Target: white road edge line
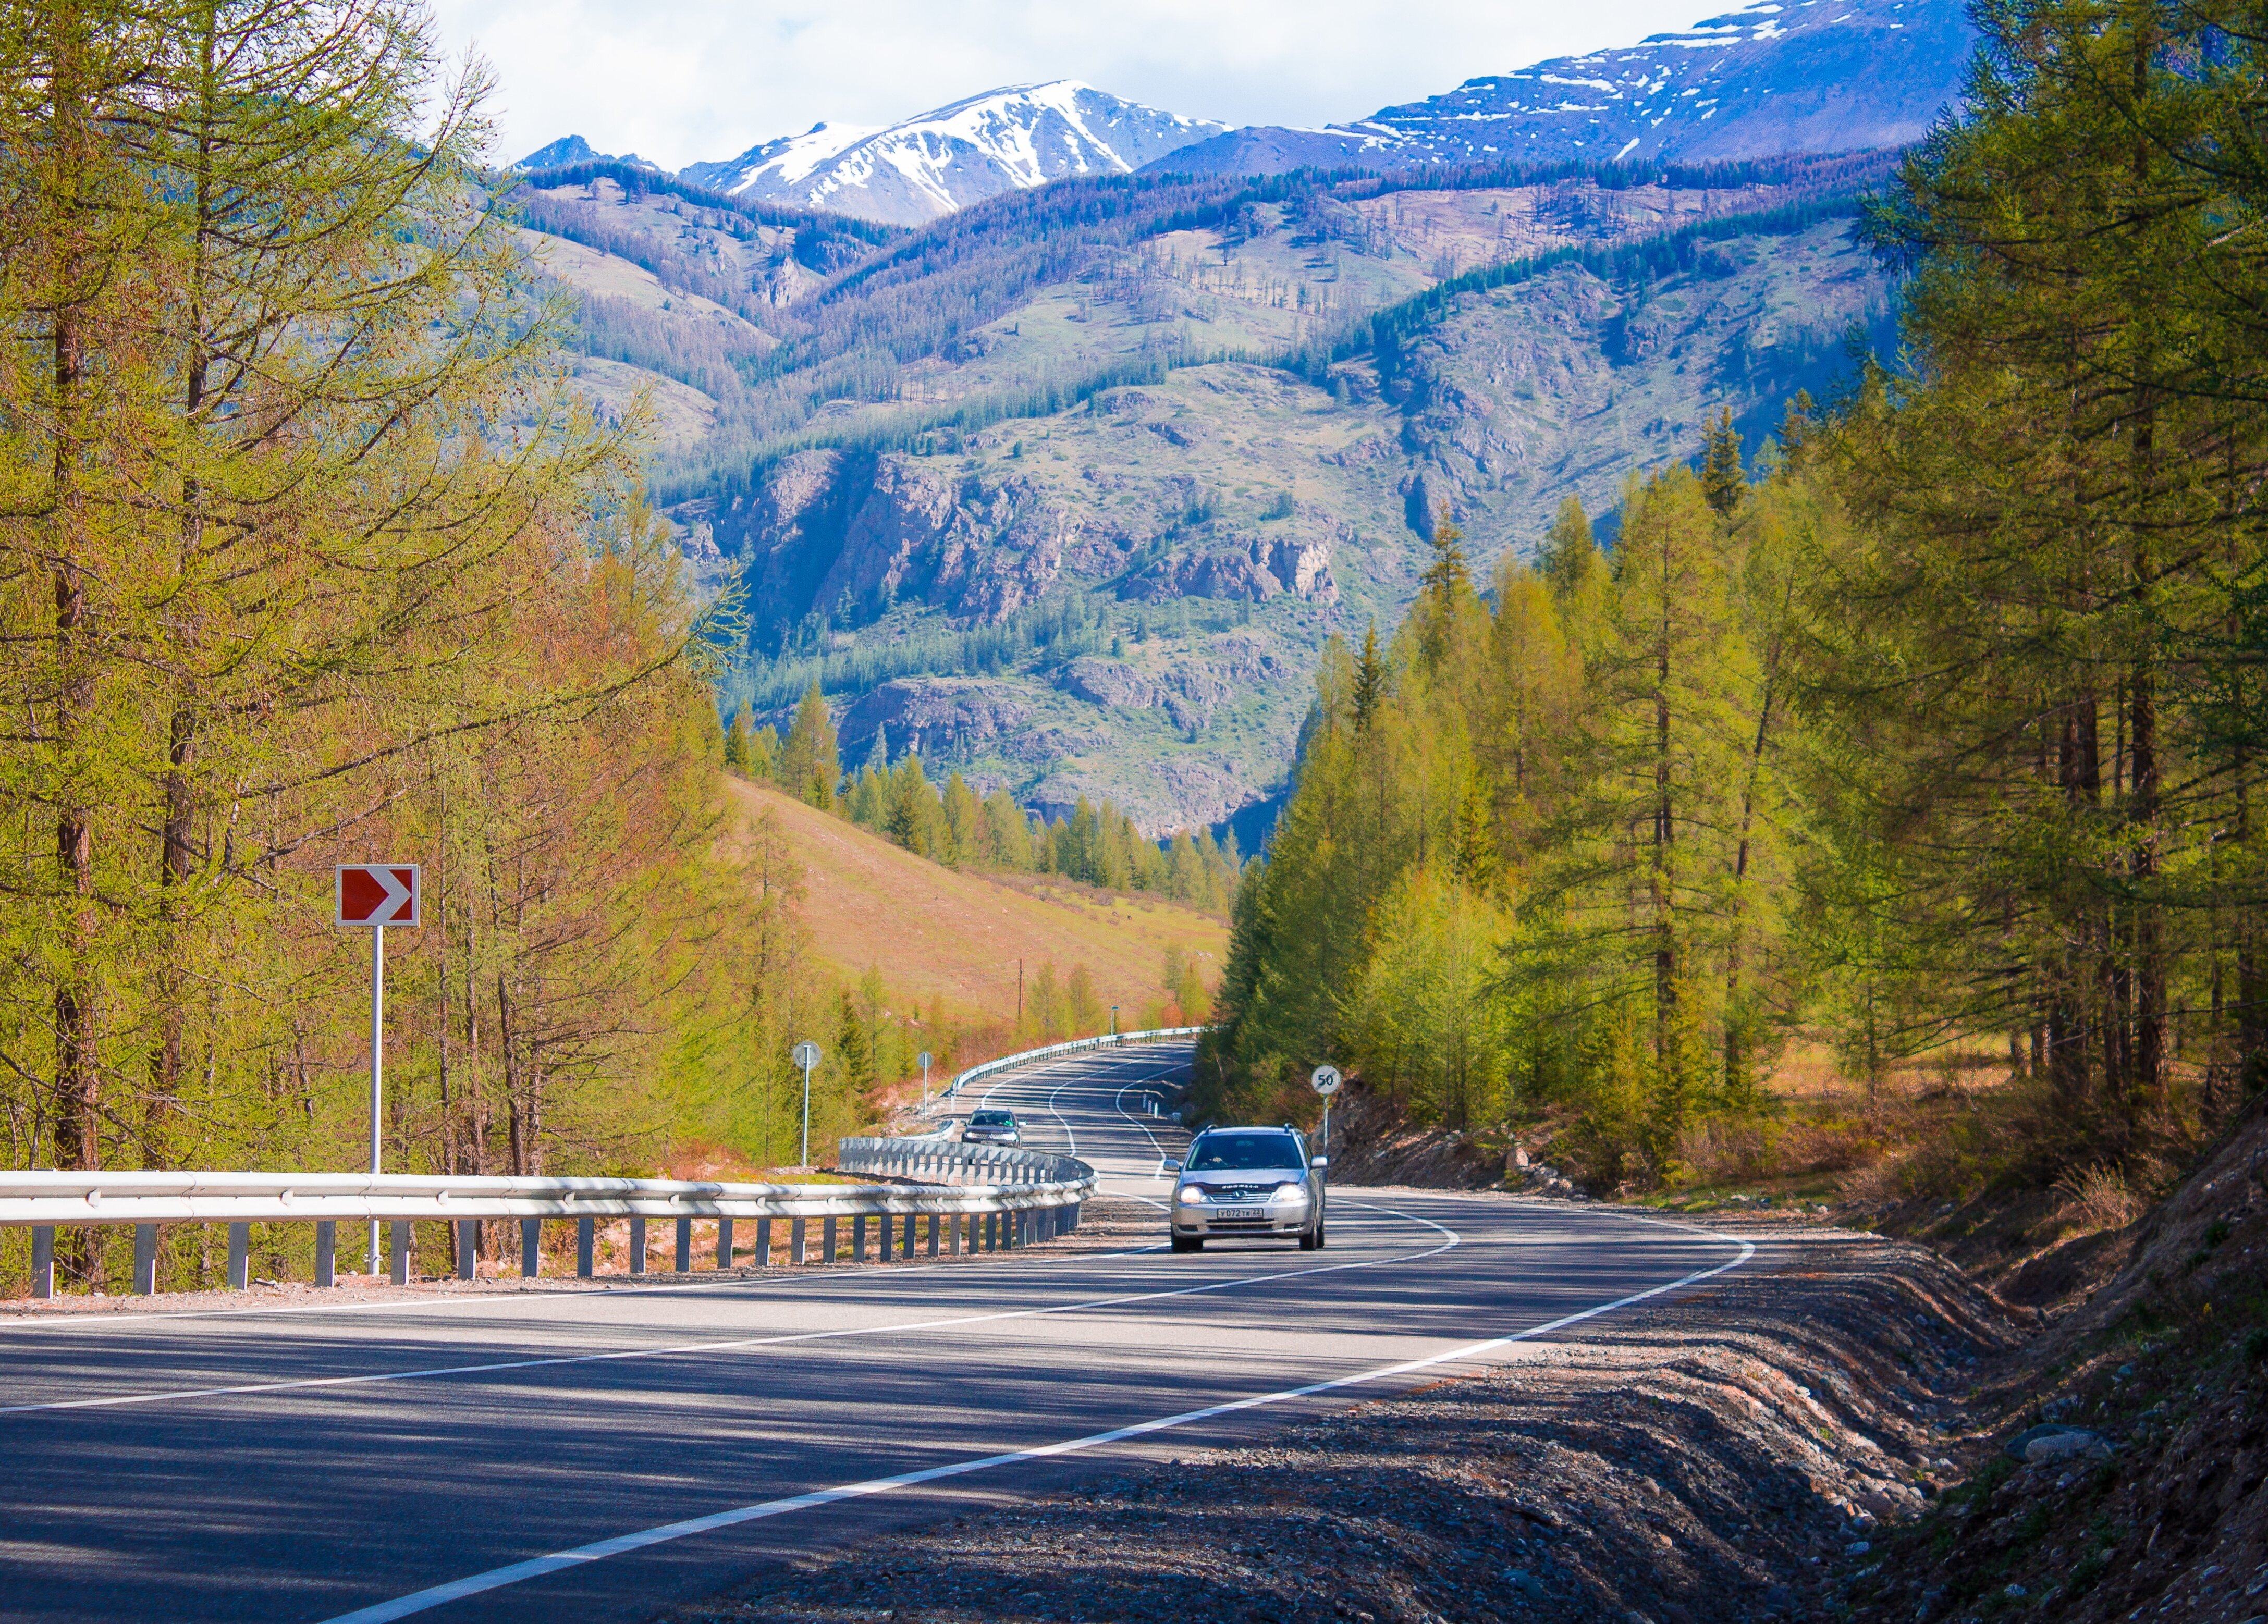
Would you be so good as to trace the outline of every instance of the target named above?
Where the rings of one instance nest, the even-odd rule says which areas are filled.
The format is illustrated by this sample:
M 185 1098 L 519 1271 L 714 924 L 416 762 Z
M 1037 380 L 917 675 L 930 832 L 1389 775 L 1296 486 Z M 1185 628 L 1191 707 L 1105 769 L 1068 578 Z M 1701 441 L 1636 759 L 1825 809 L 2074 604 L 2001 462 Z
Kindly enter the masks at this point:
M 1258 1275 L 1245 1275 L 1160 1291 L 1123 1294 L 1046 1306 L 911 1322 L 603 1352 L 271 1382 L 243 1384 L 0 1406 L 0 1416 L 36 1413 L 136 1407 L 175 1401 L 378 1385 L 448 1377 L 663 1357 L 706 1356 L 832 1340 L 916 1334 L 1126 1305 L 1295 1279 L 1316 1274 L 1415 1263 L 1456 1246 L 1462 1239 L 1456 1232 L 1430 1220 L 1383 1207 L 1375 1209 L 1432 1230 L 1447 1238 L 1440 1245 L 1410 1253 Z
M 1531 1327 L 1418 1359 L 1256 1397 L 1242 1399 L 1045 1445 L 977 1458 L 729 1510 L 639 1531 L 490 1570 L 335 1617 L 323 1624 L 380 1624 L 582 1564 L 706 1532 L 852 1499 L 885 1494 L 989 1469 L 1083 1451 L 1210 1419 L 1476 1358 L 1730 1271 L 1746 1263 L 1757 1249 L 1752 1243 L 1705 1230 L 1693 1232 L 1738 1246 L 1741 1253 L 1728 1263 Z

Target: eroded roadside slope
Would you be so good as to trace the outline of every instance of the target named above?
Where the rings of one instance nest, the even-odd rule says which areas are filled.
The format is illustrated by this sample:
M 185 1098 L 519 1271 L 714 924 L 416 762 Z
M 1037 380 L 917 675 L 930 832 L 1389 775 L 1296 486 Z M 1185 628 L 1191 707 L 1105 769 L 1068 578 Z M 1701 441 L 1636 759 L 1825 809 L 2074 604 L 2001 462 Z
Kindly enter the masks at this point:
M 1690 1297 L 1644 1306 L 1521 1348 L 1507 1364 L 1287 1428 L 1258 1446 L 1101 1461 L 1079 1489 L 807 1560 L 672 1617 L 676 1624 L 865 1620 L 1351 1619 L 1403 1621 L 1533 1619 L 1683 1624 L 1820 1615 L 1866 1565 L 1885 1520 L 1912 1517 L 1951 1480 L 1970 1432 L 1965 1405 L 1984 1375 L 2015 1353 L 2024 1334 L 1953 1268 L 1919 1247 L 1790 1222 L 1754 1227 L 1757 1262 Z

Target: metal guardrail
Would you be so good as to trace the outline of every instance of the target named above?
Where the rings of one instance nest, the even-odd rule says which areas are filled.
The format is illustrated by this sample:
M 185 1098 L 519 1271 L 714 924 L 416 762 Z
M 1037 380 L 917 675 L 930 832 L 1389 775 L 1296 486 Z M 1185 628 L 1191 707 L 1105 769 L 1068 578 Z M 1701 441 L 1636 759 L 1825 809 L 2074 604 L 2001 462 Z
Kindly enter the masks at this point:
M 965 1084 L 998 1072 L 1061 1055 L 1137 1043 L 1198 1036 L 1207 1028 L 1199 1025 L 1105 1035 L 1074 1040 L 995 1059 L 961 1071 L 937 1097 L 938 1101 L 953 1099 Z
M 626 1216 L 631 1221 L 630 1272 L 644 1274 L 646 1223 L 656 1217 L 675 1221 L 679 1271 L 690 1268 L 693 1220 L 717 1220 L 720 1265 L 733 1257 L 733 1220 L 756 1220 L 758 1260 L 769 1262 L 772 1220 L 790 1222 L 792 1261 L 808 1261 L 806 1223 L 818 1218 L 825 1228 L 824 1258 L 836 1256 L 838 1221 L 850 1219 L 853 1261 L 865 1260 L 866 1222 L 879 1220 L 884 1260 L 901 1225 L 902 1256 L 912 1256 L 918 1220 L 927 1218 L 929 1255 L 938 1255 L 942 1236 L 957 1255 L 965 1232 L 971 1250 L 1027 1246 L 1075 1229 L 1080 1205 L 1096 1187 L 1094 1171 L 1071 1157 L 931 1139 L 844 1139 L 839 1171 L 907 1180 L 897 1184 L 766 1184 L 620 1179 L 193 1172 L 0 1172 L 0 1226 L 33 1229 L 33 1295 L 53 1295 L 53 1233 L 57 1227 L 119 1224 L 136 1226 L 135 1290 L 153 1291 L 158 1224 L 225 1223 L 230 1228 L 229 1285 L 244 1287 L 251 1223 L 313 1222 L 317 1227 L 316 1284 L 335 1283 L 335 1226 L 340 1220 L 392 1225 L 393 1279 L 406 1284 L 412 1223 L 456 1222 L 460 1277 L 472 1278 L 480 1220 L 518 1219 L 522 1224 L 522 1275 L 534 1275 L 541 1263 L 540 1226 L 547 1218 L 578 1221 L 578 1275 L 592 1275 L 595 1222 Z

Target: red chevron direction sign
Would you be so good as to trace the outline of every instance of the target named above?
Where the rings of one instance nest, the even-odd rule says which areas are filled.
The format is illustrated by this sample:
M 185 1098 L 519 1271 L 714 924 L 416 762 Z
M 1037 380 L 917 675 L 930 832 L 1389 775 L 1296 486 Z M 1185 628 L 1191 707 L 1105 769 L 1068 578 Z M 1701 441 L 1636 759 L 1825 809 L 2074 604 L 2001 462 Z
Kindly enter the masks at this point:
M 345 927 L 420 926 L 421 891 L 418 864 L 348 864 L 336 867 L 336 924 Z

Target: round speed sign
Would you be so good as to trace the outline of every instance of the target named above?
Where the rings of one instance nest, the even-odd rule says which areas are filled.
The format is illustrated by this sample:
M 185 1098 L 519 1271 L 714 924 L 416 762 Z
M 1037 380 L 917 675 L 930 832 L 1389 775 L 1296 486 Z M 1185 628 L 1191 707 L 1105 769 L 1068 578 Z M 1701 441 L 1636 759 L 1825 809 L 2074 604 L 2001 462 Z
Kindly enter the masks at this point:
M 1342 1076 L 1336 1068 L 1326 1065 L 1316 1069 L 1312 1075 L 1312 1086 L 1318 1094 L 1327 1097 L 1333 1093 L 1341 1086 Z
M 797 1043 L 793 1051 L 792 1057 L 795 1063 L 804 1069 L 808 1069 L 817 1064 L 821 1057 L 820 1050 L 814 1043 L 806 1040 Z

